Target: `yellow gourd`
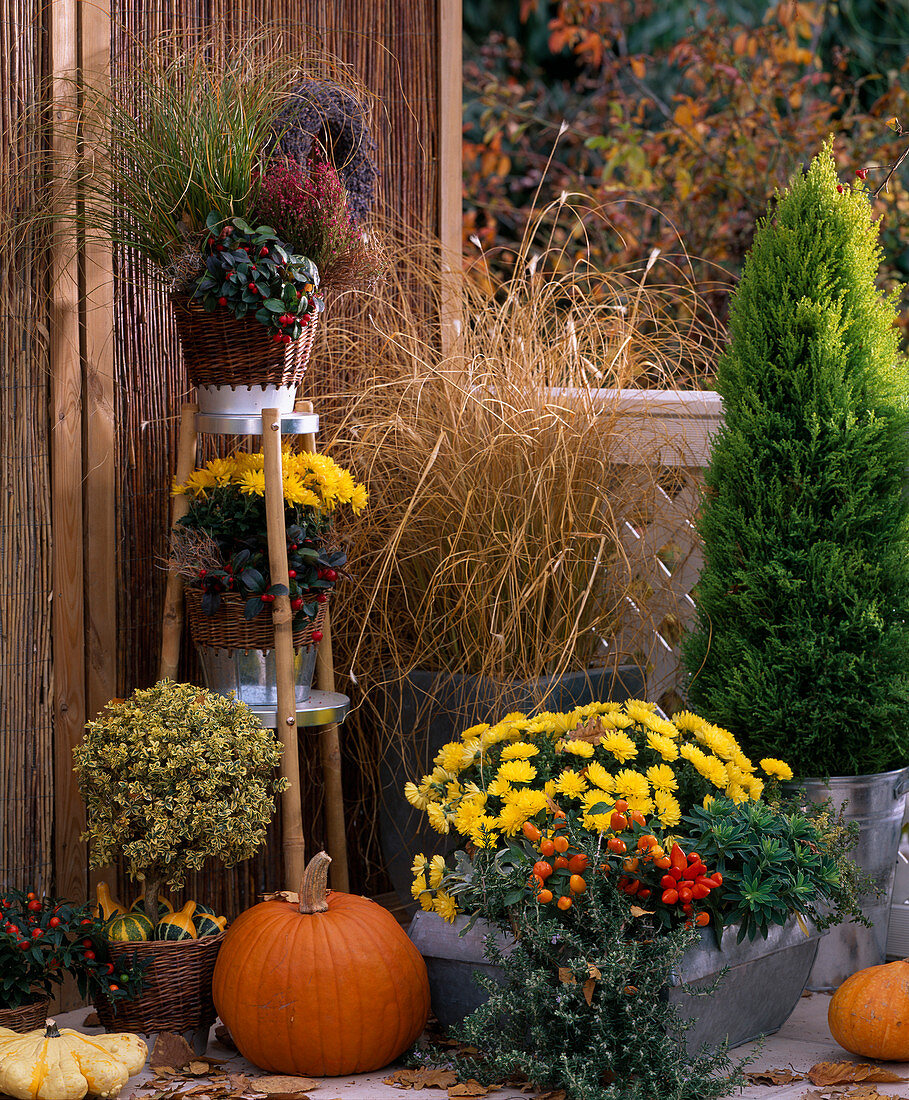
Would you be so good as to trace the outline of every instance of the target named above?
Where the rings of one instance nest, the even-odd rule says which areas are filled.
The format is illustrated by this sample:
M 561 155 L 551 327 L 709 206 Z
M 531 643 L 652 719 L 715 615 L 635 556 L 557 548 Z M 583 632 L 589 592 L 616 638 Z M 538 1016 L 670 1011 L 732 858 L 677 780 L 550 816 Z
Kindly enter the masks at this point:
M 158 940 L 198 939 L 197 932 L 192 918 L 197 904 L 193 901 L 188 901 L 181 910 L 164 916 L 157 923 L 155 927 L 154 938 Z
M 112 897 L 108 884 L 103 881 L 99 881 L 96 888 L 96 892 L 97 908 L 99 916 L 104 920 L 108 920 L 113 917 L 127 912 L 126 908 L 117 900 Z
M 49 1019 L 45 1027 L 23 1034 L 0 1027 L 0 1092 L 20 1100 L 80 1100 L 85 1096 L 109 1098 L 117 1096 L 130 1077 L 142 1070 L 148 1053 L 146 1044 L 135 1035 L 121 1034 L 88 1037 L 70 1029 L 58 1030 L 54 1021 Z

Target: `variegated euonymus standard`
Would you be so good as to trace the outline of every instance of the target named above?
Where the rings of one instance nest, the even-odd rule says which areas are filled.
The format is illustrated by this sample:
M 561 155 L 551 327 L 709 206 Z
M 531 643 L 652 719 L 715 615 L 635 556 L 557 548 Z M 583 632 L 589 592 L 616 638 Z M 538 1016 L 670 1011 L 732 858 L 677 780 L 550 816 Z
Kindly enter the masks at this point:
M 126 700 L 109 702 L 101 716 L 87 724 L 84 740 L 73 752 L 80 793 L 86 805 L 87 828 L 82 838 L 89 840 L 92 867 L 108 863 L 121 853 L 132 876 L 144 876 L 145 911 L 153 922 L 157 919 L 157 895 L 163 883 L 179 888 L 187 871 L 199 869 L 207 857 L 216 857 L 228 866 L 252 856 L 263 840 L 273 810 L 275 796 L 287 784 L 276 776 L 282 748 L 246 705 L 197 687 L 163 680 L 151 688 L 135 690 Z

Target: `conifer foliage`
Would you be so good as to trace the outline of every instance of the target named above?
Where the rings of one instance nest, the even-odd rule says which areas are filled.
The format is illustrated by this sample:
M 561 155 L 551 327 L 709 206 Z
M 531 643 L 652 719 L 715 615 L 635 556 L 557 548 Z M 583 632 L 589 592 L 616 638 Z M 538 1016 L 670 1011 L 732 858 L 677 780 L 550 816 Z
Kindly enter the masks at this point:
M 907 366 L 898 353 L 894 301 L 874 287 L 880 256 L 878 232 L 863 185 L 839 186 L 830 145 L 779 196 L 775 211 L 760 224 L 731 309 L 731 343 L 719 366 L 717 387 L 724 400 L 724 426 L 715 439 L 699 527 L 705 547 L 705 565 L 698 587 L 699 622 L 684 646 L 692 705 L 735 734 L 749 756 L 785 756 L 799 776 L 866 774 L 904 766 L 909 760 L 909 505 L 905 486 L 909 441 Z

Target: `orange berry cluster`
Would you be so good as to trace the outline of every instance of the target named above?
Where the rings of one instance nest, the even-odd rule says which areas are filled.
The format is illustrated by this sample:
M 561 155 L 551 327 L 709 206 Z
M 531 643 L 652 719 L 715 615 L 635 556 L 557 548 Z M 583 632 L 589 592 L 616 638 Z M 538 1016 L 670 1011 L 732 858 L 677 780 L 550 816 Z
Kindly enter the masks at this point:
M 661 901 L 668 906 L 680 905 L 684 913 L 690 917 L 695 903 L 708 897 L 712 890 L 722 885 L 723 877 L 719 871 L 710 874 L 697 852 L 686 854 L 677 842 L 670 851 L 670 865 L 660 882 L 662 890 Z M 701 911 L 696 915 L 695 922 L 699 927 L 709 923 L 710 918 L 709 913 Z
M 536 900 L 542 904 L 551 904 L 554 899 L 558 908 L 564 911 L 571 908 L 574 897 L 587 891 L 587 883 L 582 873 L 588 869 L 589 859 L 585 853 L 572 850 L 568 839 L 562 831 L 568 826 L 565 814 L 555 814 L 552 833 L 546 836 L 532 822 L 525 822 L 522 830 L 524 835 L 535 847 L 542 857 L 534 863 L 528 883 L 536 891 Z

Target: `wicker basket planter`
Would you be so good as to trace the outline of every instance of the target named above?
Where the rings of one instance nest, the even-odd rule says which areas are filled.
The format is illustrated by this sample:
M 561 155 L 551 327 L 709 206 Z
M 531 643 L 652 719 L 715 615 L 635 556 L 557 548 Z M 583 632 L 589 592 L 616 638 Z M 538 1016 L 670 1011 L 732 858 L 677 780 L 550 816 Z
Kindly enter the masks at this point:
M 111 943 L 109 949 L 114 965 L 121 959 L 127 962 L 136 956 L 141 962 L 150 961 L 145 973 L 145 987 L 136 999 L 117 1001 L 116 1012 L 110 1002 L 102 998 L 96 999 L 96 1009 L 101 1023 L 108 1032 L 130 1031 L 147 1034 L 165 1030 L 179 1033 L 207 1031 L 217 1018 L 212 997 L 212 978 L 216 961 L 225 933 L 196 940 Z
M 16 1008 L 0 1009 L 0 1027 L 17 1032 L 24 1033 L 31 1031 L 43 1026 L 48 1015 L 49 1003 L 49 998 L 42 997 L 34 1001 Z
M 318 315 L 298 339 L 286 345 L 274 342 L 272 333 L 253 317 L 235 318 L 227 309 L 208 313 L 200 302 L 185 295 L 172 294 L 170 298 L 189 380 L 199 388 L 227 386 L 233 388 L 260 387 L 296 387 L 303 378 L 313 345 Z
M 223 595 L 218 611 L 213 615 L 207 614 L 202 607 L 203 593 L 198 589 L 186 588 L 185 595 L 190 631 L 194 644 L 214 647 L 227 650 L 269 650 L 274 648 L 274 628 L 271 615 L 264 611 L 251 620 L 244 618 L 245 599 L 238 595 Z M 307 647 L 313 644 L 312 632 L 322 630 L 327 602 L 320 604 L 316 619 L 304 629 L 293 631 L 293 644 L 295 648 Z

